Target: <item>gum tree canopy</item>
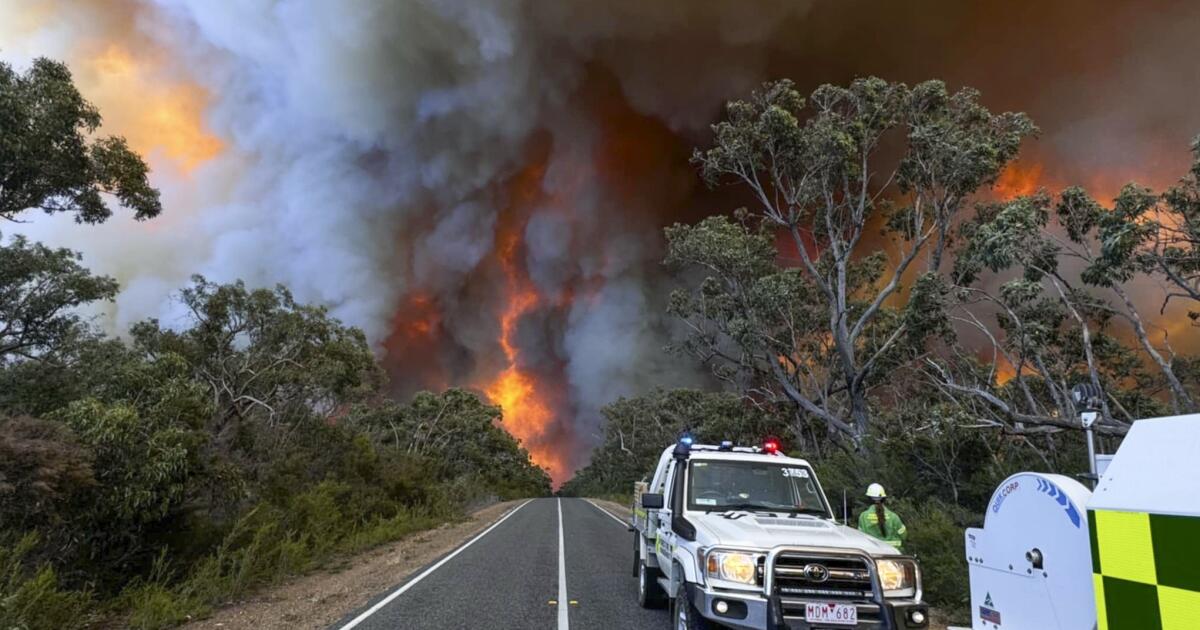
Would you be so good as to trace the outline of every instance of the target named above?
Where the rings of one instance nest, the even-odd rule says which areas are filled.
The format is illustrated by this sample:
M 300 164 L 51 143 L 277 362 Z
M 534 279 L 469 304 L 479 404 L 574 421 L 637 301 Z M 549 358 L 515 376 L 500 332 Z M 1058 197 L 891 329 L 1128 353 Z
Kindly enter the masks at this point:
M 912 86 L 867 77 L 844 87 L 824 84 L 805 100 L 788 80 L 767 84 L 746 100 L 728 103 L 726 119 L 713 127 L 715 145 L 693 157 L 708 184 L 733 183 L 747 188 L 755 203 L 734 222 L 721 216 L 695 225 L 668 227 L 669 265 L 702 270 L 708 277 L 699 287 L 676 293 L 672 308 L 692 330 L 682 348 L 712 365 L 716 374 L 763 398 L 789 402 L 801 417 L 817 419 L 860 446 L 869 429 L 868 393 L 888 367 L 915 350 L 923 338 L 948 328 L 934 319 L 944 287 L 939 274 L 953 221 L 976 190 L 994 180 L 1035 127 L 1023 113 L 993 113 L 978 102 L 978 93 L 968 88 L 951 94 L 939 80 Z M 903 281 L 921 268 L 904 308 L 891 308 Z
M 139 219 L 153 218 L 161 212 L 159 193 L 147 182 L 148 167 L 121 137 L 90 138 L 102 123 L 99 111 L 79 93 L 65 64 L 40 57 L 25 74 L 18 74 L 10 65 L 0 62 L 0 218 L 13 220 L 25 210 L 40 209 L 48 213 L 71 212 L 80 223 L 100 223 L 113 214 L 104 198 L 105 194 L 112 195 Z

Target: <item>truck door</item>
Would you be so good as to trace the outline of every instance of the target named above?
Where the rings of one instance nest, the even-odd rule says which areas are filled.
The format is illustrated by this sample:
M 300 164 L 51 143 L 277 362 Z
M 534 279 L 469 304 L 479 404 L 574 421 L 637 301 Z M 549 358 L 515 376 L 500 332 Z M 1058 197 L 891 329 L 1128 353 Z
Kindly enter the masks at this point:
M 655 552 L 659 565 L 666 573 L 672 565 L 671 559 L 675 541 L 674 534 L 671 529 L 674 500 L 672 494 L 674 490 L 674 476 L 676 472 L 678 463 L 675 459 L 668 463 L 668 468 L 661 491 L 664 497 L 664 504 L 657 519 L 657 524 L 655 546 Z

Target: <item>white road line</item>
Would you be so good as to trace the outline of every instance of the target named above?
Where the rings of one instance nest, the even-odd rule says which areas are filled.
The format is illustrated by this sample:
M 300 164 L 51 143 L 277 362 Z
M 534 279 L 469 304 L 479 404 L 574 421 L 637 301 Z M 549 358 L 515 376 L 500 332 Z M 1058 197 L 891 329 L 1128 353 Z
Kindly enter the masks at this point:
M 565 561 L 564 536 L 561 498 L 557 498 L 558 514 L 558 540 L 559 546 L 558 567 L 559 571 L 558 578 L 558 604 L 557 608 L 558 618 L 558 630 L 569 630 Z
M 493 524 L 479 534 L 421 573 L 403 585 L 366 611 L 339 629 L 340 630 L 349 630 L 354 628 L 376 612 L 407 591 L 463 551 L 485 536 L 522 508 L 532 501 L 526 501 L 510 511 Z M 560 555 L 560 591 L 563 587 L 562 566 L 562 560 Z M 560 545 L 561 543 L 561 507 L 560 509 Z
M 613 514 L 609 511 L 600 506 L 589 499 L 584 499 L 591 505 L 618 523 L 627 528 L 630 526 L 630 523 L 624 521 L 619 518 Z

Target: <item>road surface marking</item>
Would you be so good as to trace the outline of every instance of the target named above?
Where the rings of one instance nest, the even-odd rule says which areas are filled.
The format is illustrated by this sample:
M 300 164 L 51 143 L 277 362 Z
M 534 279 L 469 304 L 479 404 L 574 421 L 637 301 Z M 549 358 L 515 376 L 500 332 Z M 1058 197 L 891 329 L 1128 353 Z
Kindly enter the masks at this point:
M 558 579 L 558 630 L 569 630 L 568 613 L 568 603 L 566 587 L 565 555 L 564 544 L 563 521 L 561 503 L 561 498 L 557 498 L 558 516 L 558 539 L 559 547 L 558 566 L 559 570 Z
M 611 518 L 623 526 L 628 528 L 630 524 L 622 520 L 607 510 L 601 507 L 589 499 L 585 499 L 587 502 L 610 518 Z
M 376 612 L 407 591 L 450 560 L 485 536 L 522 508 L 529 504 L 532 500 L 528 500 L 511 510 L 497 521 L 479 534 L 403 585 L 366 611 L 339 629 L 340 630 L 349 630 L 354 628 Z M 560 554 L 560 593 L 564 592 L 565 584 L 565 576 L 561 573 L 563 565 Z M 561 506 L 560 509 L 560 549 L 562 540 L 561 521 Z M 562 613 L 560 608 L 560 618 Z

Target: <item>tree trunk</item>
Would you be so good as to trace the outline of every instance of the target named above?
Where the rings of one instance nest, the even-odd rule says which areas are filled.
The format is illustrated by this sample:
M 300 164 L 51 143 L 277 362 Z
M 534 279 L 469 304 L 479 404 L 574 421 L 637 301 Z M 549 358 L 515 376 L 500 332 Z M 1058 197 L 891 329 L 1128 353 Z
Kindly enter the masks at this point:
M 861 387 L 857 386 L 849 389 L 851 408 L 851 424 L 854 428 L 855 432 L 852 437 L 855 445 L 855 449 L 864 453 L 868 451 L 865 438 L 869 432 L 869 415 L 865 391 Z
M 1150 342 L 1148 334 L 1134 303 L 1123 288 L 1114 283 L 1113 289 L 1125 304 L 1139 342 L 1163 374 L 1167 381 L 1171 392 L 1173 407 L 1176 414 L 1195 409 L 1195 405 L 1188 393 L 1175 374 L 1171 366 Z

